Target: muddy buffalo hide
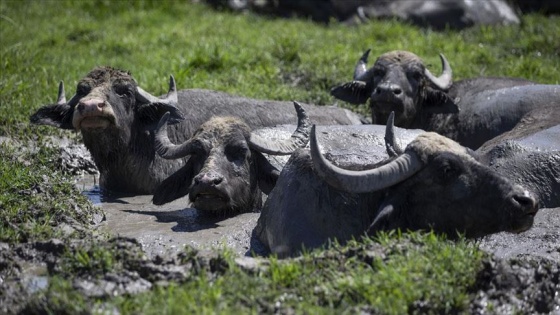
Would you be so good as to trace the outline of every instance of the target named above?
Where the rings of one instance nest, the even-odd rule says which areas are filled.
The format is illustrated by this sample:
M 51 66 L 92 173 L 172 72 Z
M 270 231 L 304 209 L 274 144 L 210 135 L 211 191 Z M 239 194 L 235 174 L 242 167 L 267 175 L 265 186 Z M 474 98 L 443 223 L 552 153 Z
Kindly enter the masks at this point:
M 356 209 L 356 194 L 340 192 L 319 178 L 312 169 L 308 150 L 303 149 L 294 153 L 290 158 L 298 161 L 286 164 L 274 189 L 269 195 L 254 232 L 254 237 L 266 247 L 280 256 L 288 256 L 297 252 L 301 247 L 301 240 L 310 248 L 322 246 L 329 238 L 336 238 L 342 241 L 361 236 L 372 222 L 374 211 Z M 317 126 L 317 137 L 325 156 L 339 167 L 356 170 L 368 169 L 377 163 L 388 158 L 385 146 L 385 126 L 375 125 L 364 125 L 360 126 Z M 424 131 L 396 128 L 397 145 L 404 147 Z M 308 209 L 327 209 L 321 213 L 317 211 L 305 211 Z M 370 217 L 358 218 L 356 212 Z M 361 206 L 367 206 L 368 202 L 363 202 Z M 303 205 L 302 200 L 310 200 Z

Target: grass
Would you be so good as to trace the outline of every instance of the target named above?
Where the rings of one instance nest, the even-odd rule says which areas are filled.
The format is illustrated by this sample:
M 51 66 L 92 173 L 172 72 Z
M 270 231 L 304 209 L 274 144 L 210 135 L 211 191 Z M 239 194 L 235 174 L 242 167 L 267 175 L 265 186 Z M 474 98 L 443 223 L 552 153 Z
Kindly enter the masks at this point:
M 81 313 L 91 309 L 118 309 L 121 314 L 230 314 L 234 313 L 253 314 L 284 312 L 323 314 L 353 313 L 364 311 L 383 314 L 424 313 L 454 313 L 468 310 L 470 290 L 475 283 L 483 255 L 474 245 L 463 242 L 449 242 L 432 234 L 411 233 L 407 234 L 384 234 L 374 240 L 353 241 L 345 246 L 336 245 L 328 250 L 310 252 L 297 259 L 279 260 L 272 258 L 263 261 L 260 267 L 249 272 L 239 267 L 234 261 L 234 256 L 225 252 L 214 258 L 214 263 L 191 268 L 191 274 L 185 281 L 156 286 L 150 291 L 130 296 L 109 297 L 101 299 L 88 299 L 76 295 L 68 275 L 84 273 L 84 255 L 88 256 L 87 260 L 101 262 L 88 273 L 107 272 L 107 261 L 111 261 L 111 272 L 116 275 L 123 270 L 122 266 L 132 261 L 124 259 L 122 252 L 110 246 L 78 255 L 74 253 L 66 256 L 64 270 L 53 276 L 50 290 L 41 293 L 33 306 L 56 314 L 70 310 L 74 313 Z M 182 263 L 198 266 L 193 260 L 200 259 L 192 255 L 187 257 Z
M 416 28 L 397 21 L 376 21 L 355 27 L 334 24 L 324 26 L 301 20 L 270 19 L 252 15 L 213 11 L 206 6 L 185 1 L 27 0 L 0 0 L 0 136 L 14 140 L 0 145 L 0 242 L 16 244 L 58 237 L 72 239 L 89 235 L 86 229 L 67 236 L 59 226 L 65 222 L 90 223 L 93 207 L 73 186 L 68 175 L 57 170 L 56 159 L 58 153 L 45 144 L 49 136 L 78 136 L 52 128 L 29 125 L 28 116 L 42 105 L 55 102 L 58 82 L 64 80 L 69 98 L 79 79 L 96 66 L 107 65 L 129 70 L 144 89 L 156 95 L 166 93 L 168 76 L 173 73 L 180 88 L 208 88 L 256 98 L 300 101 L 319 104 L 337 103 L 327 92 L 332 86 L 350 80 L 355 62 L 367 48 L 372 48 L 371 63 L 378 54 L 397 49 L 409 50 L 422 57 L 436 74 L 440 69 L 438 53 L 443 52 L 451 62 L 456 80 L 481 75 L 521 77 L 543 83 L 560 84 L 556 69 L 560 69 L 560 17 L 536 15 L 523 16 L 521 25 L 438 32 Z M 349 246 L 313 252 L 294 260 L 267 260 L 267 267 L 254 273 L 241 270 L 226 253 L 223 258 L 224 270 L 217 273 L 197 271 L 184 282 L 155 287 L 146 293 L 108 298 L 92 298 L 77 294 L 70 279 L 76 275 L 100 277 L 107 272 L 134 268 L 128 262 L 140 258 L 119 255 L 119 250 L 97 241 L 73 248 L 61 259 L 61 267 L 49 272 L 49 288 L 28 301 L 30 307 L 54 313 L 81 313 L 117 309 L 121 314 L 154 313 L 268 313 L 293 310 L 297 313 L 355 313 L 362 311 L 388 314 L 415 313 L 450 313 L 466 311 L 470 286 L 480 265 L 481 252 L 465 242 L 451 243 L 437 236 L 414 234 L 386 235 L 374 241 L 353 242 Z M 30 142 L 39 143 L 36 150 L 28 151 L 16 149 Z M 382 255 L 371 255 L 372 249 L 382 246 Z
M 56 150 L 46 147 L 40 147 L 36 152 L 16 151 L 13 146 L 6 144 L 0 144 L 0 157 L 2 161 L 0 165 L 0 214 L 0 242 L 15 243 L 20 243 L 32 241 L 41 241 L 55 237 L 64 237 L 63 231 L 55 227 L 65 224 L 72 224 L 77 221 L 80 225 L 88 225 L 93 220 L 93 216 L 96 211 L 88 200 L 76 189 L 67 175 L 57 170 Z M 74 237 L 79 237 L 83 234 L 76 229 Z

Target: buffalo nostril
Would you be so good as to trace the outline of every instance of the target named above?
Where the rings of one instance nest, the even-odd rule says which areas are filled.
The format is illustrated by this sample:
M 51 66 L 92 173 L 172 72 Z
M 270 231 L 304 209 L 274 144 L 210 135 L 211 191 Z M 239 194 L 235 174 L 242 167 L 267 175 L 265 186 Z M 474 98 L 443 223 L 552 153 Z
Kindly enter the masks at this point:
M 96 105 L 100 108 L 102 108 L 106 106 L 106 104 L 104 101 L 97 104 L 99 105 Z
M 215 186 L 219 184 L 225 179 L 221 176 L 212 174 L 205 174 L 201 176 L 197 176 L 193 179 L 195 184 L 211 185 Z
M 376 94 L 381 94 L 381 90 L 378 88 L 376 88 L 375 91 Z
M 213 184 L 216 185 L 220 184 L 223 180 L 223 178 L 221 177 L 214 177 L 212 181 Z
M 402 92 L 403 91 L 399 88 L 395 88 L 394 87 L 393 92 L 395 95 L 400 95 Z
M 536 212 L 536 200 L 530 196 L 524 195 L 514 195 L 513 198 L 522 208 L 529 210 L 528 212 Z

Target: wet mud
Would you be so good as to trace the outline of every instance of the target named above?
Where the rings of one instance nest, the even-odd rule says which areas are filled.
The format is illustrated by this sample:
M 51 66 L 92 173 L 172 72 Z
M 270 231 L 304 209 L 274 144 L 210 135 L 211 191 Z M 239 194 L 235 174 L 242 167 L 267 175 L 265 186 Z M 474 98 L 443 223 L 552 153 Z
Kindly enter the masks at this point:
M 199 249 L 211 250 L 216 249 L 228 249 L 239 255 L 249 255 L 251 246 L 251 234 L 260 213 L 244 213 L 228 217 L 206 215 L 193 208 L 188 207 L 188 198 L 184 197 L 162 206 L 156 206 L 151 203 L 152 195 L 144 195 L 124 197 L 104 196 L 91 180 L 87 183 L 82 180 L 78 185 L 89 188 L 83 192 L 93 200 L 98 207 L 102 208 L 106 216 L 106 221 L 100 225 L 99 230 L 111 235 L 136 239 L 149 257 L 161 256 L 182 251 L 186 245 Z
M 154 206 L 151 202 L 151 196 L 117 196 L 105 194 L 97 187 L 97 176 L 89 161 L 87 152 L 78 147 L 67 146 L 61 152 L 61 165 L 73 174 L 81 174 L 75 185 L 105 214 L 104 220 L 89 228 L 110 236 L 108 240 L 98 245 L 119 253 L 120 268 L 92 276 L 91 271 L 65 270 L 64 257 L 78 248 L 82 251 L 93 243 L 91 239 L 71 239 L 13 244 L 0 243 L 0 313 L 12 314 L 21 313 L 40 313 L 45 310 L 44 298 L 35 299 L 31 297 L 47 288 L 53 274 L 72 279 L 72 287 L 83 296 L 99 298 L 143 292 L 158 286 L 187 281 L 193 273 L 206 272 L 213 278 L 227 270 L 227 262 L 213 250 L 226 248 L 238 255 L 236 264 L 251 274 L 260 268 L 266 268 L 267 259 L 248 257 L 254 254 L 261 254 L 265 251 L 251 236 L 260 213 L 246 213 L 231 217 L 209 217 L 188 206 L 187 198 L 182 198 L 163 206 Z M 481 249 L 489 253 L 472 289 L 472 296 L 468 311 L 473 314 L 501 314 L 517 312 L 528 314 L 560 314 L 560 208 L 539 210 L 533 228 L 521 234 L 498 233 L 476 241 Z M 419 303 L 415 311 L 430 310 L 430 306 Z M 280 159 L 274 163 L 281 165 L 284 161 Z

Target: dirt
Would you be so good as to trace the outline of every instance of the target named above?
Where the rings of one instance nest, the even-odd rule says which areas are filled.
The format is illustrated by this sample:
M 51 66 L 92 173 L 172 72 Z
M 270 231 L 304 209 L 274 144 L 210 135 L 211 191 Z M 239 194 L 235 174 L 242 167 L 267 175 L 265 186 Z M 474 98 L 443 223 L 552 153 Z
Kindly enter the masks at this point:
M 32 313 L 44 311 L 43 299 L 29 299 L 34 294 L 48 287 L 51 276 L 56 275 L 72 278 L 73 288 L 86 297 L 105 297 L 143 292 L 158 286 L 164 286 L 170 283 L 187 281 L 193 273 L 206 272 L 212 277 L 219 276 L 228 267 L 224 259 L 211 249 L 218 248 L 227 248 L 239 255 L 236 262 L 242 269 L 251 272 L 266 265 L 267 259 L 248 257 L 253 253 L 259 254 L 265 251 L 250 237 L 259 213 L 247 213 L 231 217 L 213 218 L 202 215 L 188 206 L 185 197 L 160 207 L 151 204 L 151 196 L 118 197 L 105 195 L 96 187 L 96 175 L 87 159 L 87 152 L 74 148 L 61 162 L 71 173 L 83 175 L 75 184 L 91 199 L 93 204 L 104 209 L 106 219 L 93 228 L 99 233 L 112 235 L 100 244 L 92 239 L 77 240 L 72 239 L 16 244 L 0 243 L 0 313 Z M 495 234 L 478 241 L 480 248 L 489 253 L 472 289 L 472 299 L 468 311 L 473 314 L 497 314 L 517 312 L 526 313 L 560 314 L 560 208 L 539 210 L 533 228 L 521 234 Z M 78 248 L 88 248 L 94 242 L 98 245 L 119 253 L 120 265 L 108 271 L 85 271 L 78 269 L 64 270 L 65 253 L 71 253 Z M 415 311 L 429 310 L 430 306 L 419 301 Z

